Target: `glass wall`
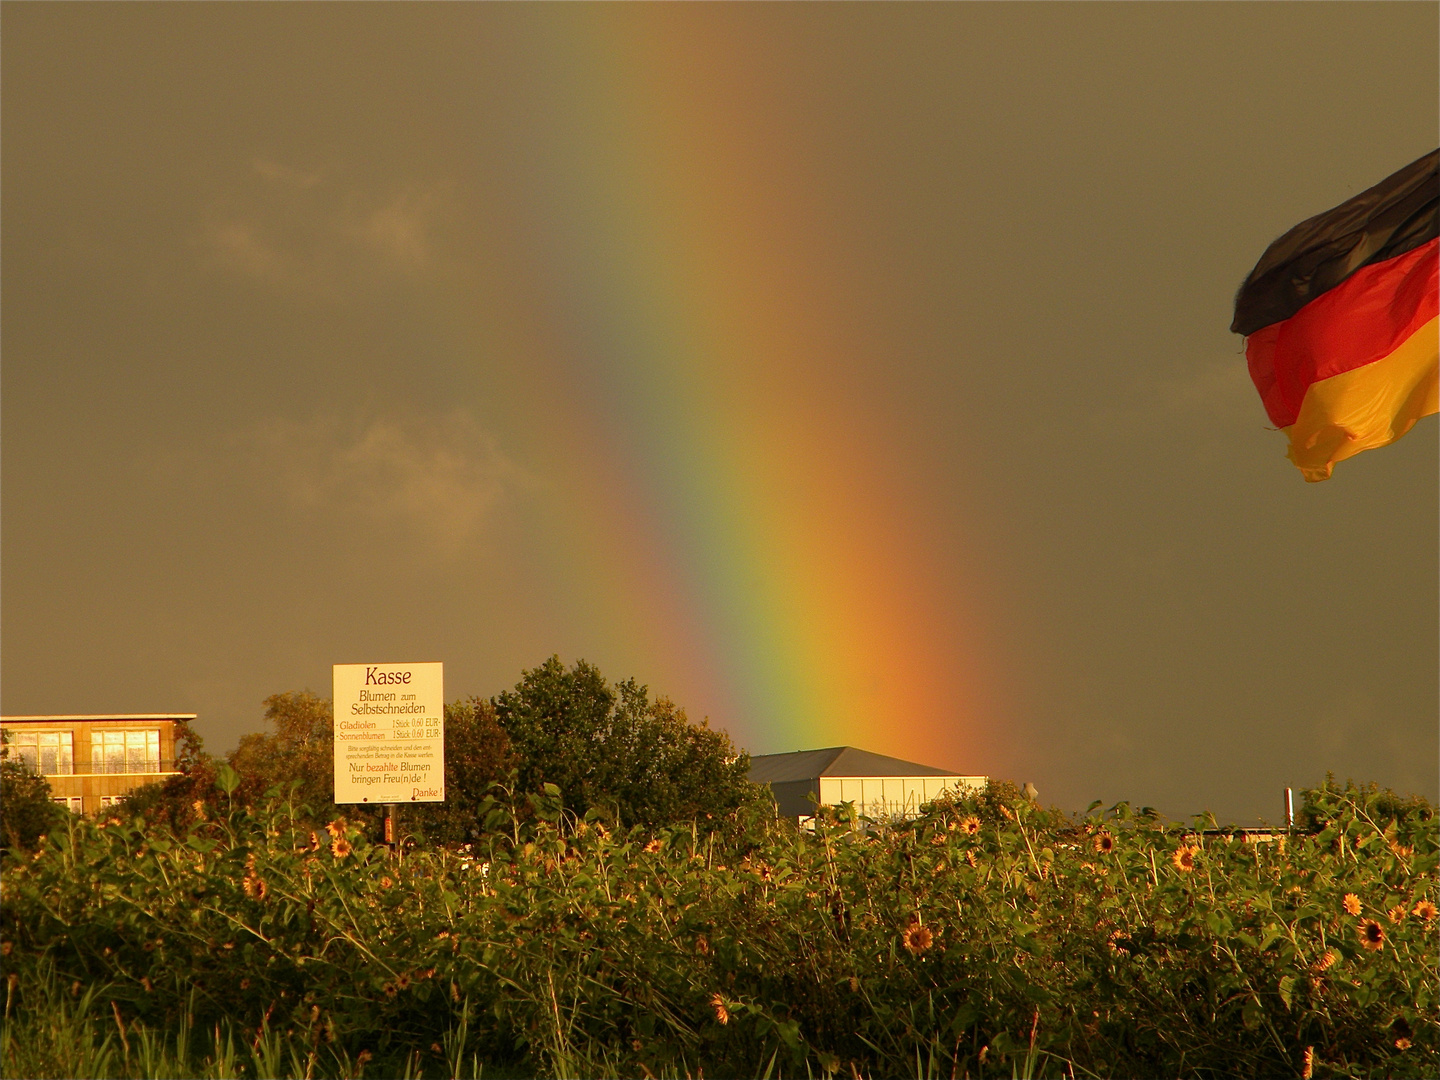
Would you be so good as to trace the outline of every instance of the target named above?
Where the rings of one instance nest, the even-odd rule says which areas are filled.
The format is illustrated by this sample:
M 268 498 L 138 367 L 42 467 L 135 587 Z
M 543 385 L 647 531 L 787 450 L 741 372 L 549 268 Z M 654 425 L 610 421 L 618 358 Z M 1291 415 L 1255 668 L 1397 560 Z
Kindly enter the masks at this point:
M 983 790 L 984 777 L 927 776 L 923 777 L 821 777 L 819 802 L 825 805 L 838 805 L 844 802 L 853 802 L 859 814 L 875 819 L 915 816 L 923 804 L 937 798 L 946 790 L 962 795 L 966 789 Z
M 154 773 L 160 771 L 159 744 L 159 730 L 123 731 L 92 731 L 92 770 L 96 773 Z
M 73 773 L 73 733 L 68 731 L 44 732 L 7 732 L 11 758 L 25 763 L 31 771 L 43 775 L 68 775 Z

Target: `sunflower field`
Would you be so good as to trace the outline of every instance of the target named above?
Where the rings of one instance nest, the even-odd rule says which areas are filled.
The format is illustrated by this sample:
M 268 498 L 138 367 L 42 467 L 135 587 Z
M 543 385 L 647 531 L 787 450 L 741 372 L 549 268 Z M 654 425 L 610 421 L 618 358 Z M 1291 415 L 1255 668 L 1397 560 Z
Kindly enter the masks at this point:
M 884 825 L 841 814 L 805 830 L 756 812 L 656 831 L 619 833 L 562 811 L 558 790 L 520 799 L 499 790 L 486 805 L 486 839 L 466 849 L 408 850 L 398 859 L 342 818 L 314 827 L 306 811 L 277 796 L 257 809 L 213 807 L 184 834 L 78 818 L 5 863 L 0 926 L 6 989 L 0 1060 L 5 1076 L 737 1077 L 1440 1076 L 1436 815 L 1430 805 L 1365 788 L 1329 784 L 1306 793 L 1305 829 L 1261 839 L 1227 834 L 1204 820 L 1180 828 L 1119 805 L 1078 819 L 1031 804 L 1006 784 L 972 800 L 931 804 L 918 820 Z

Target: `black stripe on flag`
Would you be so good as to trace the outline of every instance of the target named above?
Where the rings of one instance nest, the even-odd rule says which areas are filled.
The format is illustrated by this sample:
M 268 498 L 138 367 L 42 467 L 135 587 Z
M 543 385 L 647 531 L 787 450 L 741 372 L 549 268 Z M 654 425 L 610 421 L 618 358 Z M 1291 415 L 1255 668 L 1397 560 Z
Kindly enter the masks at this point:
M 1236 295 L 1232 331 L 1247 336 L 1266 326 L 1290 318 L 1304 306 L 1340 284 L 1362 267 L 1399 256 L 1436 237 L 1440 219 L 1440 150 L 1433 151 L 1338 206 L 1296 225 L 1269 246 Z

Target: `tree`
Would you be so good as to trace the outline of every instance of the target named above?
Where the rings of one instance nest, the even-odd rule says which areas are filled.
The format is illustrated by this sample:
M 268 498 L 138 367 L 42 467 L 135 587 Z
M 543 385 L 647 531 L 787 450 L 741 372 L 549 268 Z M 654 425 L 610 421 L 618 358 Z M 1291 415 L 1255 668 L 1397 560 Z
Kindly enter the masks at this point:
M 23 760 L 10 760 L 8 748 L 0 751 L 0 850 L 9 851 L 13 848 L 32 850 L 41 837 L 64 822 L 68 811 L 52 801 L 48 780 L 32 771 Z
M 496 721 L 495 710 L 491 701 L 476 697 L 445 705 L 445 802 L 425 803 L 407 807 L 402 823 L 402 833 L 418 832 L 428 841 L 440 843 L 467 843 L 480 836 L 479 808 L 496 782 L 505 779 L 515 763 L 508 736 Z
M 596 808 L 621 825 L 652 825 L 727 813 L 754 797 L 754 786 L 747 779 L 749 755 L 736 752 L 727 735 L 690 722 L 683 710 L 664 697 L 650 701 L 647 688 L 631 678 L 612 687 L 596 668 L 582 660 L 567 671 L 557 655 L 523 674 L 517 686 L 493 699 L 496 720 L 509 736 L 517 761 L 520 790 L 538 792 L 547 781 L 560 787 L 565 808 L 579 815 Z
M 274 728 L 273 732 L 246 734 L 227 759 L 242 779 L 235 795 L 237 801 L 253 804 L 275 786 L 286 790 L 293 781 L 299 781 L 294 797 L 297 804 L 308 806 L 314 815 L 324 816 L 334 802 L 333 759 L 333 711 L 331 701 L 307 691 L 276 694 L 264 700 L 265 718 Z

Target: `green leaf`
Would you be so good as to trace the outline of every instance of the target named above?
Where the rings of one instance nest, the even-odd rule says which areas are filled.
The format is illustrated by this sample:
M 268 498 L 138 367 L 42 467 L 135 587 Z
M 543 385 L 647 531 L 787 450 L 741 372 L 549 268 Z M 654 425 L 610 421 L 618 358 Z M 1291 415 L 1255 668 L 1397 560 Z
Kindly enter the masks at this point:
M 1294 976 L 1286 975 L 1279 980 L 1279 994 L 1287 1010 L 1292 1008 L 1293 989 L 1296 981 Z
M 222 762 L 218 765 L 216 777 L 216 785 L 229 796 L 238 788 L 241 781 L 240 775 L 227 763 Z
M 1264 1008 L 1258 998 L 1253 995 L 1247 999 L 1242 1007 L 1242 1022 L 1248 1030 L 1254 1030 L 1258 1028 L 1264 1019 Z

